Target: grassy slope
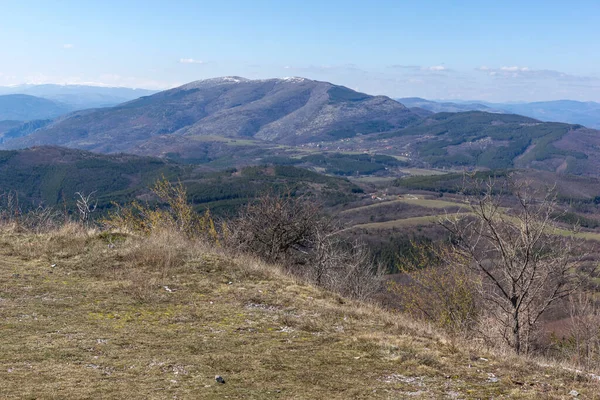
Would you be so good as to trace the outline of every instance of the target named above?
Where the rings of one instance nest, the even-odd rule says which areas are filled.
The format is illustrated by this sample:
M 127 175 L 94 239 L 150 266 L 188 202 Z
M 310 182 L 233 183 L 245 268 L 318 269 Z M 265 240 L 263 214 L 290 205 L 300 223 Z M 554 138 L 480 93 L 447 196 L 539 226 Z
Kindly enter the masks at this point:
M 200 248 L 169 268 L 158 266 L 163 258 L 139 260 L 164 243 L 130 239 L 115 241 L 69 232 L 47 236 L 4 234 L 0 237 L 0 315 L 2 322 L 2 351 L 0 355 L 0 398 L 128 398 L 152 399 L 175 398 L 313 398 L 318 399 L 387 398 L 563 398 L 574 388 L 586 398 L 597 398 L 598 384 L 559 369 L 544 368 L 525 360 L 459 349 L 398 315 L 349 301 L 293 280 L 274 269 L 246 259 L 236 259 Z M 220 385 L 213 380 L 216 374 L 223 375 L 228 383 Z

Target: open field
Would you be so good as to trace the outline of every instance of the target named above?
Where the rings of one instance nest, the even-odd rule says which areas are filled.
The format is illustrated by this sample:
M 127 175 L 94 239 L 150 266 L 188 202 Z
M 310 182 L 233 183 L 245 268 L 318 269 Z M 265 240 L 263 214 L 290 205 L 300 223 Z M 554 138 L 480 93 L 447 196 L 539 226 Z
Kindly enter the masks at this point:
M 358 224 L 353 226 L 347 229 L 367 229 L 371 230 L 376 229 L 391 229 L 400 227 L 411 226 L 425 225 L 434 223 L 440 220 L 440 216 L 435 215 L 433 216 L 425 216 L 413 217 L 402 219 L 398 219 L 389 221 L 368 223 L 364 224 Z
M 429 169 L 411 168 L 405 168 L 400 170 L 400 171 L 410 175 L 419 176 L 441 175 L 444 175 L 449 173 L 449 171 L 445 171 Z
M 0 397 L 4 399 L 35 398 L 39 399 L 124 398 L 154 399 L 291 398 L 295 399 L 488 398 L 563 399 L 574 389 L 584 398 L 598 399 L 598 383 L 556 367 L 543 367 L 522 358 L 490 355 L 487 351 L 457 347 L 436 334 L 402 316 L 342 298 L 291 279 L 277 269 L 246 258 L 237 258 L 199 247 L 178 247 L 176 238 L 136 238 L 69 231 L 47 235 L 1 234 L 0 239 L 0 315 L 2 319 L 2 351 L 0 355 Z M 223 375 L 226 384 L 215 383 L 214 375 Z
M 392 229 L 401 227 L 425 225 L 438 223 L 443 216 L 442 214 L 438 215 L 430 215 L 397 219 L 386 221 L 361 224 L 356 224 L 346 229 L 348 230 L 357 229 L 377 230 L 378 229 Z M 577 231 L 575 232 L 560 228 L 556 228 L 552 230 L 556 235 L 568 236 L 580 239 L 587 240 L 600 241 L 600 233 L 584 231 Z M 361 209 L 375 208 L 384 202 L 363 207 Z M 437 207 L 429 203 L 429 207 L 438 208 L 445 208 L 440 203 Z M 343 211 L 346 212 L 355 211 L 356 209 Z M 419 203 L 419 205 L 426 207 L 426 205 Z M 464 204 L 461 208 L 467 208 Z M 467 211 L 464 215 L 470 215 Z M 434 202 L 437 200 L 428 200 Z M 402 201 L 396 200 L 398 202 Z
M 405 198 L 390 200 L 385 200 L 372 204 L 350 208 L 339 213 L 343 215 L 355 213 L 362 213 L 388 207 L 395 204 L 406 204 L 412 206 L 420 207 L 438 210 L 454 210 L 458 208 L 461 209 L 468 209 L 467 205 L 455 202 L 440 200 L 425 199 L 419 197 Z

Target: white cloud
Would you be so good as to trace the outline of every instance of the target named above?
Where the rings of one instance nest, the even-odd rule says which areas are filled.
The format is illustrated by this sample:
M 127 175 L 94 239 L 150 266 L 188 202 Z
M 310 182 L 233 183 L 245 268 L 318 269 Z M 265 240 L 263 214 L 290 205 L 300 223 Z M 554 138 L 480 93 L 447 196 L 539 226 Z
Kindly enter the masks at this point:
M 71 49 L 75 46 L 72 44 L 63 44 L 62 48 L 63 47 L 65 49 Z
M 504 66 L 499 69 L 503 71 L 514 72 L 525 72 L 530 71 L 530 68 L 526 67 L 510 66 Z
M 431 71 L 435 72 L 446 71 L 447 69 L 446 67 L 441 65 L 436 65 L 438 66 L 421 67 L 421 70 L 426 71 Z
M 179 61 L 180 63 L 185 64 L 204 64 L 204 61 L 191 58 L 181 58 Z
M 477 71 L 486 73 L 488 76 L 498 78 L 525 79 L 543 79 L 567 82 L 586 82 L 599 80 L 597 78 L 593 77 L 580 76 L 552 70 L 544 69 L 534 69 L 524 66 L 503 66 L 499 68 L 491 68 L 486 66 L 476 68 Z
M 18 84 L 30 84 L 34 85 L 45 84 L 74 85 L 80 85 L 106 87 L 117 87 L 140 88 L 157 90 L 161 90 L 181 86 L 181 82 L 171 82 L 155 80 L 151 78 L 133 77 L 107 73 L 95 77 L 71 76 L 49 76 L 42 74 L 37 74 L 28 76 L 15 82 L 16 78 L 11 83 Z

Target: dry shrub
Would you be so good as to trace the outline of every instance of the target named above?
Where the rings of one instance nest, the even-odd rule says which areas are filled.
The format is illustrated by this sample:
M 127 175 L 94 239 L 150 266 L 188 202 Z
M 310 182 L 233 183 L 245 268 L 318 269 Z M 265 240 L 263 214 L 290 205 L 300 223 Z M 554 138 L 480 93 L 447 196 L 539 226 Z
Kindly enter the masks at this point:
M 26 210 L 21 207 L 18 197 L 18 193 L 10 191 L 0 194 L 0 226 L 4 231 L 17 232 L 25 232 L 37 234 L 52 232 L 68 221 L 68 219 L 64 212 L 59 211 L 51 207 L 39 205 L 38 207 Z
M 68 221 L 64 213 L 51 207 L 46 207 L 40 206 L 31 210 L 23 215 L 19 222 L 19 226 L 26 231 L 38 234 L 52 232 L 58 229 Z
M 181 233 L 189 239 L 193 238 L 206 240 L 220 246 L 221 239 L 214 220 L 208 209 L 202 216 L 195 212 L 192 206 L 187 200 L 187 191 L 182 183 L 173 184 L 163 177 L 152 186 L 151 191 L 161 204 L 155 207 L 135 201 L 124 207 L 114 204 L 117 209 L 101 222 L 107 229 L 115 229 L 147 235 L 162 231 L 173 231 Z
M 317 246 L 317 250 L 307 266 L 306 273 L 309 280 L 318 285 L 346 296 L 361 300 L 367 300 L 377 293 L 381 288 L 384 279 L 385 269 L 382 264 L 376 263 L 365 245 L 358 242 L 346 243 L 334 236 L 325 239 Z
M 600 361 L 600 309 L 593 293 L 585 292 L 579 292 L 572 295 L 568 300 L 569 315 L 567 332 L 568 336 L 559 339 L 555 334 L 552 338 L 554 346 L 559 352 L 560 356 L 579 368 L 585 370 L 597 372 Z
M 405 311 L 414 317 L 424 319 L 434 323 L 453 335 L 470 337 L 474 332 L 482 312 L 481 307 L 478 303 L 479 284 L 477 276 L 471 273 L 463 260 L 458 260 L 459 255 L 446 246 L 435 247 L 430 245 L 413 245 L 414 251 L 411 255 L 403 258 L 398 269 L 408 277 L 407 283 L 399 283 L 391 282 L 390 287 L 391 291 L 397 294 Z
M 132 263 L 133 267 L 153 272 L 159 272 L 163 278 L 170 273 L 184 265 L 190 254 L 190 250 L 194 245 L 184 236 L 179 232 L 164 229 L 153 233 L 146 237 L 136 240 L 129 246 L 129 250 L 125 257 L 126 261 Z
M 314 246 L 315 236 L 320 232 L 328 229 L 325 219 L 320 214 L 319 205 L 304 196 L 296 197 L 289 193 L 284 195 L 267 194 L 260 196 L 257 200 L 241 210 L 238 216 L 229 226 L 228 244 L 240 251 L 255 254 L 268 262 L 286 262 L 297 263 L 304 259 Z
M 341 230 L 333 220 L 321 214 L 319 204 L 305 196 L 295 197 L 288 193 L 284 195 L 265 194 L 242 210 L 237 219 L 229 225 L 228 246 L 238 252 L 252 254 L 270 263 L 278 263 L 284 266 L 287 271 L 317 285 L 350 297 L 365 299 L 371 296 L 380 289 L 384 272 L 383 268 L 375 263 L 365 246 L 359 243 L 349 243 L 341 239 L 340 234 Z

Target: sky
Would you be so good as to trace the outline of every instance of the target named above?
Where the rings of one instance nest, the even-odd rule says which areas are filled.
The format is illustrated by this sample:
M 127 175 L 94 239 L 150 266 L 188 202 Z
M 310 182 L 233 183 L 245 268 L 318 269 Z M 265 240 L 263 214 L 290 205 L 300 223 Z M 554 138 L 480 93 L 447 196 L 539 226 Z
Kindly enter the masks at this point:
M 274 0 L 181 0 L 159 1 L 147 0 L 57 1 L 0 0 L 0 86 L 28 83 L 88 84 L 156 89 L 165 89 L 196 80 L 220 76 L 242 76 L 250 79 L 296 76 L 327 81 L 371 94 L 380 94 L 396 97 L 497 101 L 534 101 L 564 99 L 600 101 L 600 0 L 526 0 L 480 1 L 462 0 L 312 0 L 296 1 Z

